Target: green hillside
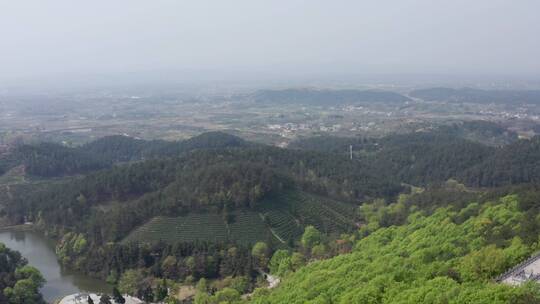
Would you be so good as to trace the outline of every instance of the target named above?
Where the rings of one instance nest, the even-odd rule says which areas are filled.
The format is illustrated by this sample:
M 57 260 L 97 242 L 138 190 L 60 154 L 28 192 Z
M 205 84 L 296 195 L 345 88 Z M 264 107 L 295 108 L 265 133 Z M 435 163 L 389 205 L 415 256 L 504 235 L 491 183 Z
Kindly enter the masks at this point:
M 531 242 L 521 239 L 521 235 L 532 233 L 527 219 L 530 215 L 522 210 L 523 203 L 514 194 L 484 204 L 472 203 L 463 209 L 441 208 L 428 216 L 419 211 L 411 212 L 405 225 L 378 229 L 357 242 L 352 253 L 337 256 L 327 260 L 318 261 L 285 276 L 280 286 L 273 291 L 258 290 L 251 303 L 261 304 L 284 303 L 442 303 L 487 303 L 540 303 L 540 290 L 536 284 L 512 287 L 493 282 L 495 277 L 538 250 L 538 238 Z
M 467 292 L 477 289 L 491 295 L 501 291 L 505 298 L 512 290 L 489 283 L 490 279 L 536 250 L 540 231 L 539 192 L 518 202 L 513 198 L 486 204 L 486 198 L 526 192 L 515 187 L 531 187 L 540 180 L 540 137 L 513 142 L 503 147 L 493 147 L 469 141 L 452 132 L 420 132 L 415 134 L 393 135 L 378 139 L 356 140 L 354 159 L 332 149 L 334 145 L 347 145 L 347 140 L 328 141 L 323 138 L 289 149 L 247 143 L 236 137 L 219 133 L 205 134 L 179 143 L 147 142 L 121 137 L 111 137 L 87 144 L 84 155 L 74 148 L 51 146 L 15 151 L 5 160 L 24 160 L 17 166 L 29 179 L 3 187 L 5 193 L 0 193 L 1 217 L 8 225 L 33 221 L 35 227 L 57 240 L 57 255 L 64 266 L 116 282 L 131 269 L 143 272 L 143 276 L 191 282 L 201 279 L 224 280 L 228 277 L 244 276 L 250 284 L 242 292 L 263 286 L 257 271 L 278 271 L 284 282 L 271 296 L 258 295 L 255 300 L 261 303 L 409 303 L 423 295 L 423 287 L 431 286 L 436 294 L 456 289 L 456 294 L 432 303 L 475 303 Z M 277 254 L 288 261 L 284 266 L 272 256 Z M 95 159 L 105 167 L 94 172 Z M 41 172 L 39 184 L 34 172 Z
M 207 150 L 238 147 L 245 147 L 251 145 L 238 137 L 220 132 L 208 132 L 183 141 L 170 142 L 159 140 L 147 141 L 119 135 L 105 137 L 78 147 L 68 147 L 54 143 L 41 143 L 17 146 L 10 154 L 0 155 L 0 175 L 15 167 L 23 165 L 29 175 L 43 177 L 54 177 L 78 174 L 83 174 L 110 167 L 116 163 L 156 158 L 173 157 L 197 150 Z

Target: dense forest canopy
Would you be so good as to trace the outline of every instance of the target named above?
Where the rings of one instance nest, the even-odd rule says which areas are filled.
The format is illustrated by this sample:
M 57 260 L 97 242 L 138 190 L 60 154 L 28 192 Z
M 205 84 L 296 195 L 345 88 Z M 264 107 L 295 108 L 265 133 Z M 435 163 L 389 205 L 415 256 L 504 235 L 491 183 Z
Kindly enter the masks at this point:
M 461 139 L 478 143 L 489 146 L 501 146 L 512 143 L 518 140 L 517 134 L 494 122 L 473 120 L 475 121 L 453 122 L 438 126 L 420 133 L 421 134 L 429 134 L 433 136 L 445 137 L 454 140 Z M 302 137 L 292 141 L 288 146 L 289 148 L 324 152 L 339 153 L 345 154 L 349 152 L 349 146 L 352 146 L 354 152 L 372 152 L 381 144 L 394 145 L 396 140 L 403 142 L 415 137 L 415 134 L 396 134 L 378 138 L 368 137 L 364 136 L 348 137 L 339 137 L 327 135 L 320 136 Z
M 147 141 L 121 136 L 108 137 L 74 148 L 45 143 L 18 147 L 1 160 L 5 168 L 23 167 L 28 176 L 41 178 L 40 182 L 13 184 L 0 195 L 1 215 L 13 224 L 31 221 L 39 229 L 58 240 L 57 253 L 63 265 L 121 284 L 130 277 L 151 277 L 192 282 L 204 278 L 240 277 L 248 281 L 241 290 L 252 290 L 259 271 L 272 271 L 285 278 L 283 285 L 273 292 L 258 290 L 253 298 L 256 303 L 350 303 L 373 299 L 372 303 L 406 303 L 438 294 L 432 302 L 467 303 L 497 299 L 536 299 L 538 293 L 530 286 L 512 289 L 492 283 L 490 279 L 536 251 L 540 229 L 537 185 L 540 180 L 540 137 L 520 141 L 490 123 L 476 122 L 447 126 L 428 131 L 374 138 L 317 137 L 298 140 L 285 149 L 247 142 L 235 136 L 217 132 L 206 133 L 181 142 Z M 196 238 L 174 232 L 178 228 L 196 235 L 196 225 L 204 225 L 215 234 Z M 506 145 L 485 144 L 472 138 L 470 134 L 480 137 L 498 136 L 509 139 Z M 129 292 L 139 294 L 157 287 L 145 281 Z M 490 257 L 497 262 L 478 269 L 471 264 Z M 170 230 L 168 239 L 144 229 Z M 219 299 L 218 293 L 205 289 L 199 296 Z M 329 259 L 302 267 L 307 261 Z M 312 286 L 317 294 L 302 286 Z M 348 153 L 353 145 L 352 159 Z M 351 280 L 342 279 L 347 273 Z
M 374 198 L 392 198 L 406 189 L 403 183 L 421 186 L 441 184 L 452 178 L 472 187 L 491 187 L 536 182 L 540 179 L 540 138 L 518 141 L 502 147 L 492 147 L 469 141 L 451 133 L 435 131 L 390 136 L 379 139 L 318 138 L 298 143 L 295 149 L 283 149 L 261 145 L 249 144 L 234 136 L 218 133 L 205 134 L 185 142 L 169 143 L 152 141 L 141 144 L 141 140 L 119 137 L 108 137 L 79 149 L 43 144 L 27 158 L 29 147 L 24 147 L 21 158 L 33 160 L 27 164 L 28 172 L 44 172 L 34 168 L 41 160 L 51 168 L 51 159 L 58 158 L 63 167 L 59 172 L 72 173 L 71 168 L 90 168 L 95 162 L 86 155 L 100 156 L 105 168 L 79 177 L 66 179 L 44 187 L 23 185 L 12 190 L 17 193 L 3 211 L 12 219 L 29 218 L 61 232 L 66 228 L 84 231 L 101 231 L 92 238 L 99 242 L 123 238 L 132 228 L 158 215 L 174 216 L 194 211 L 221 212 L 226 209 L 255 209 L 264 197 L 290 189 L 299 189 L 351 203 L 356 205 Z M 353 144 L 355 153 L 352 161 L 348 155 L 327 147 L 343 147 Z M 155 156 L 146 158 L 132 146 Z M 138 162 L 125 162 L 134 159 Z
M 23 165 L 29 174 L 42 177 L 53 177 L 86 173 L 110 167 L 116 163 L 142 160 L 150 158 L 158 158 L 179 156 L 184 153 L 200 149 L 215 149 L 227 147 L 242 147 L 250 144 L 237 137 L 220 132 L 209 132 L 184 141 L 170 142 L 158 140 L 148 141 L 120 135 L 105 137 L 79 147 L 71 148 L 59 144 L 49 143 L 41 143 L 33 145 L 23 145 L 18 147 L 11 153 L 0 157 L 0 174 L 18 165 Z
M 416 185 L 423 185 L 443 182 L 450 178 L 454 178 L 469 186 L 478 187 L 490 187 L 539 181 L 538 170 L 540 150 L 538 145 L 540 137 L 535 137 L 529 140 L 513 140 L 507 145 L 494 147 L 471 141 L 462 137 L 460 132 L 454 132 L 455 128 L 446 127 L 432 132 L 421 132 L 397 135 L 390 135 L 379 139 L 365 138 L 314 137 L 295 142 L 290 146 L 295 149 L 320 151 L 345 156 L 349 155 L 349 146 L 353 148 L 354 159 L 358 162 L 364 163 L 379 174 L 390 179 L 397 176 L 400 181 Z
M 45 281 L 37 269 L 28 265 L 26 259 L 22 257 L 20 253 L 9 249 L 4 244 L 0 243 L 0 303 L 13 304 L 38 304 L 45 303 L 39 291 Z
M 322 261 L 312 263 L 298 271 L 289 273 L 275 291 L 259 290 L 252 303 L 457 303 L 539 303 L 540 291 L 535 283 L 516 287 L 498 284 L 492 279 L 538 250 L 538 220 L 534 220 L 536 227 L 531 232 L 527 217 L 531 215 L 524 210 L 518 196 L 510 195 L 480 204 L 471 202 L 464 208 L 438 208 L 430 216 L 421 211 L 410 210 L 404 224 L 372 230 L 364 229 L 367 236 L 356 243 L 353 252 Z M 537 237 L 526 241 L 520 236 L 533 234 Z M 380 218 L 375 217 L 366 227 L 373 227 Z

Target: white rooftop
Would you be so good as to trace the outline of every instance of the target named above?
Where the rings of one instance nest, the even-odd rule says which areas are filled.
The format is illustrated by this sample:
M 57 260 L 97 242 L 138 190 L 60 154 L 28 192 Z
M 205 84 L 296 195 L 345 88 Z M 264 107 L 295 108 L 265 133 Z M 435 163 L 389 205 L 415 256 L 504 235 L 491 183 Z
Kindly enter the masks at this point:
M 60 304 L 88 304 L 88 296 L 90 296 L 94 302 L 94 304 L 98 304 L 100 299 L 101 295 L 93 294 L 79 293 L 81 294 L 77 294 L 69 295 L 63 298 L 59 303 Z M 124 296 L 125 300 L 126 300 L 125 304 L 140 304 L 144 303 L 143 301 L 137 298 L 125 295 Z M 111 302 L 115 304 L 114 300 L 111 299 Z

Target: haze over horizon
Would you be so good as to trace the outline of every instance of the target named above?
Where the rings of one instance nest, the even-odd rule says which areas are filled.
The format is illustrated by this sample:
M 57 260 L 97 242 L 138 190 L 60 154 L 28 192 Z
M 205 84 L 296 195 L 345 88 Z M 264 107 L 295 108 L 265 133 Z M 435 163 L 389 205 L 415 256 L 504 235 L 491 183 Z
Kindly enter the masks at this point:
M 532 0 L 513 1 L 495 0 L 438 2 L 434 1 L 341 1 L 339 5 L 328 1 L 206 1 L 103 1 L 81 2 L 60 0 L 47 2 L 29 1 L 0 1 L 0 34 L 3 39 L 0 50 L 1 82 L 10 83 L 28 79 L 53 78 L 65 79 L 87 75 L 99 75 L 175 71 L 193 71 L 194 77 L 209 77 L 214 74 L 270 77 L 298 77 L 307 75 L 388 74 L 485 75 L 537 76 L 540 68 L 539 10 L 540 2 Z

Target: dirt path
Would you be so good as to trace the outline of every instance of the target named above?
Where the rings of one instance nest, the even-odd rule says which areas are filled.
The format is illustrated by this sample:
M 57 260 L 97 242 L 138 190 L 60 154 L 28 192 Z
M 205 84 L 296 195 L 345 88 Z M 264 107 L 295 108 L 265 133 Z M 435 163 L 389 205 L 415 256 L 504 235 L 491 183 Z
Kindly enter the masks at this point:
M 280 278 L 276 276 L 273 276 L 269 274 L 267 276 L 267 281 L 269 284 L 268 289 L 272 289 L 278 286 L 280 282 Z
M 282 239 L 269 225 L 267 225 L 270 231 L 274 236 L 275 237 L 282 243 L 284 244 L 286 243 L 285 240 Z M 264 221 L 264 215 L 260 213 L 259 214 L 260 218 Z
M 175 296 L 178 300 L 182 301 L 190 299 L 194 297 L 196 293 L 196 288 L 192 286 L 181 286 Z
M 13 194 L 12 196 L 10 185 L 8 185 L 10 184 L 6 185 L 6 191 L 7 195 L 10 200 L 13 199 Z
M 257 271 L 265 278 L 269 285 L 265 288 L 270 289 L 272 289 L 276 287 L 280 284 L 280 278 L 276 276 L 271 275 L 260 270 Z M 248 293 L 250 294 L 246 294 L 242 295 L 242 299 L 247 300 L 251 298 L 253 294 L 254 293 Z
M 280 282 L 280 278 L 267 273 L 262 271 L 259 271 L 260 274 L 265 278 L 269 285 L 267 288 L 270 289 L 272 289 L 278 286 Z

